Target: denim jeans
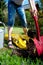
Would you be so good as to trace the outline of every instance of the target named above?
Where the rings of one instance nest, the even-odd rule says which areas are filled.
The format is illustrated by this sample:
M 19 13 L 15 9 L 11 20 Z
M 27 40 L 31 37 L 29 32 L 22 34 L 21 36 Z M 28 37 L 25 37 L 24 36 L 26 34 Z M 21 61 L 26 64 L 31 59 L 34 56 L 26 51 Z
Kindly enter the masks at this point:
M 14 26 L 15 22 L 15 19 L 16 11 L 21 21 L 21 23 L 23 27 L 27 27 L 27 23 L 25 13 L 24 9 L 22 5 L 18 6 L 17 7 L 14 3 L 8 2 L 8 26 L 12 26 L 10 27 Z

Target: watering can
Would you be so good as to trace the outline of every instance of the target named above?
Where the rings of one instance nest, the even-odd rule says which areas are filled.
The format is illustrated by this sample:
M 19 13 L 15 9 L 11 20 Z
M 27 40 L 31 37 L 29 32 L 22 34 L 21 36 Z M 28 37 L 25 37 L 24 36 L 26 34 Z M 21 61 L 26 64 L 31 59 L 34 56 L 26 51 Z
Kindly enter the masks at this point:
M 4 40 L 5 28 L 5 24 L 4 23 L 0 21 L 0 49 L 4 47 Z M 2 28 L 2 26 L 3 26 L 3 27 Z

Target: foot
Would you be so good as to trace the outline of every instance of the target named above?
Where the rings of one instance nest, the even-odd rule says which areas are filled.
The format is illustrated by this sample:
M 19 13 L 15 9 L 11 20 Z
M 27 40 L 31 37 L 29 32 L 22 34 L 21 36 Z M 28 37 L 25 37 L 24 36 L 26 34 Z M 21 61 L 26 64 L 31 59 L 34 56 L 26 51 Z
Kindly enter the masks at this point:
M 14 49 L 14 47 L 12 43 L 12 40 L 9 40 L 8 47 L 9 48 Z

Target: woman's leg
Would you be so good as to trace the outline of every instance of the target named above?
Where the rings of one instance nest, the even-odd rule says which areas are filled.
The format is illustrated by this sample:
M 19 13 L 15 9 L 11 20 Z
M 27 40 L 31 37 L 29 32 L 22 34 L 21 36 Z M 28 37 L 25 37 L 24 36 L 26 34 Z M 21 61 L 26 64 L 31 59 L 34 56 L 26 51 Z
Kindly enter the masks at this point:
M 22 23 L 24 33 L 27 34 L 27 23 L 25 13 L 24 8 L 21 6 L 16 9 L 18 10 L 16 10 L 21 20 L 21 25 Z
M 9 48 L 14 48 L 13 44 L 12 46 L 12 41 L 11 36 L 14 24 L 15 15 L 16 11 L 13 4 L 10 2 L 8 4 L 8 44 Z

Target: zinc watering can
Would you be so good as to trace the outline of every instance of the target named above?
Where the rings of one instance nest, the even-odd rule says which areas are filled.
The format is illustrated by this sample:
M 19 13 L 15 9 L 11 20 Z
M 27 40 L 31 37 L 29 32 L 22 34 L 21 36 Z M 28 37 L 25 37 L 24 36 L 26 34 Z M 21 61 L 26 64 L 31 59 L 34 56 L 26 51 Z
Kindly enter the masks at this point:
M 1 50 L 4 46 L 4 40 L 5 28 L 5 24 L 4 23 L 0 21 L 0 48 Z

